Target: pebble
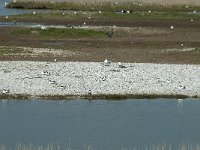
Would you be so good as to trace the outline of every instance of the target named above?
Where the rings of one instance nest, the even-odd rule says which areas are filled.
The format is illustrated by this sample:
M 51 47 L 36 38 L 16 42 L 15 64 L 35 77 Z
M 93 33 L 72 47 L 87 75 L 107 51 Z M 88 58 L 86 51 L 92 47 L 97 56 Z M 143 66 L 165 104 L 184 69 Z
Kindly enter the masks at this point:
M 92 94 L 156 94 L 183 95 L 200 97 L 200 65 L 167 64 L 136 63 L 124 63 L 122 68 L 118 67 L 122 64 L 111 62 L 109 66 L 101 65 L 105 62 L 57 62 L 58 63 L 50 62 L 15 61 L 1 61 L 0 66 L 0 91 L 9 91 L 9 94 L 28 94 L 33 96 L 48 95 L 87 95 L 88 91 L 92 90 Z M 9 73 L 5 73 L 5 68 L 12 71 Z M 34 77 L 41 74 L 40 78 Z M 31 80 L 26 78 L 27 76 L 32 78 Z

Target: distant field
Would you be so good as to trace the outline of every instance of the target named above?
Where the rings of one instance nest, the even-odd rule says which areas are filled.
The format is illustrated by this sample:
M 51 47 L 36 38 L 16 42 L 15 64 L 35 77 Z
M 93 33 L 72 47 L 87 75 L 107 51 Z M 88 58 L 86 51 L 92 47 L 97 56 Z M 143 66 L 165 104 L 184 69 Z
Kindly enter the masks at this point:
M 84 3 L 85 2 L 91 2 L 89 3 L 94 2 L 119 2 L 117 3 L 126 2 L 134 2 L 141 3 L 139 2 L 144 3 L 150 3 L 154 4 L 152 3 L 167 5 L 175 5 L 179 4 L 192 5 L 200 5 L 200 0 L 75 0 L 77 1 L 71 0 L 17 0 L 20 1 L 35 1 L 39 2 L 40 1 L 45 2 L 49 1 L 54 2 L 80 2 Z

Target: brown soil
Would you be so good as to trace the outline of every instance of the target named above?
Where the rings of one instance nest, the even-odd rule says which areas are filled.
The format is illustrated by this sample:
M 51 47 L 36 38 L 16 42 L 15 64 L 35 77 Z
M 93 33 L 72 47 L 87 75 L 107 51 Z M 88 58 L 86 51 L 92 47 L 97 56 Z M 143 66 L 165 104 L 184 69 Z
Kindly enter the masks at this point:
M 101 38 L 90 38 L 64 39 L 66 38 L 58 39 L 53 38 L 47 39 L 38 38 L 36 34 L 32 34 L 31 37 L 10 35 L 8 31 L 14 30 L 14 27 L 1 27 L 0 30 L 1 35 L 0 38 L 0 46 L 7 46 L 28 47 L 41 48 L 62 49 L 63 51 L 67 50 L 73 52 L 73 55 L 68 55 L 63 53 L 57 54 L 51 52 L 39 55 L 35 55 L 27 53 L 20 55 L 0 55 L 0 60 L 26 60 L 49 61 L 53 61 L 56 57 L 58 61 L 102 61 L 106 59 L 116 62 L 120 61 L 123 62 L 134 62 L 157 63 L 177 63 L 196 64 L 200 64 L 200 50 L 193 50 L 196 48 L 200 48 L 200 21 L 191 22 L 190 20 L 108 20 L 92 20 L 86 24 L 89 25 L 114 25 L 126 27 L 135 27 L 134 31 L 124 30 L 120 31 L 120 28 L 114 28 L 114 34 L 112 38 L 106 36 Z M 56 20 L 44 20 L 43 23 L 48 24 L 61 24 L 63 25 L 68 23 L 80 25 L 83 22 L 75 20 L 66 21 Z M 39 20 L 20 20 L 22 21 L 39 22 Z M 176 28 L 170 29 L 171 24 Z M 193 49 L 187 49 L 192 47 Z

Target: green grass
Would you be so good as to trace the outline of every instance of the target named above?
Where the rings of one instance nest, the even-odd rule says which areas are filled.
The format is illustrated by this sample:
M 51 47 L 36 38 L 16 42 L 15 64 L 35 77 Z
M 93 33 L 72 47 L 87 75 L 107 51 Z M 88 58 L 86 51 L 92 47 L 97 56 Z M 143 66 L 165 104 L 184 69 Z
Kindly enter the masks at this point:
M 0 55 L 5 55 L 14 54 L 18 54 L 26 52 L 23 50 L 25 49 L 20 48 L 10 47 L 0 47 Z
M 22 35 L 26 36 L 33 35 L 33 31 L 34 32 L 38 33 L 36 35 L 38 36 L 50 38 L 74 38 L 91 37 L 101 37 L 105 36 L 105 33 L 100 31 L 89 30 L 83 29 L 73 29 L 75 28 L 67 29 L 49 28 L 47 30 L 43 30 L 39 28 L 20 28 L 11 32 L 12 35 L 16 35 L 18 36 Z
M 112 12 L 124 10 L 135 11 L 147 11 L 152 10 L 150 11 L 173 12 L 188 12 L 196 10 L 198 11 L 200 10 L 200 6 L 193 6 L 187 7 L 187 6 L 183 4 L 175 5 L 163 5 L 154 3 L 150 4 L 145 3 L 141 5 L 139 4 L 141 3 L 125 2 L 120 2 L 116 4 L 117 3 L 111 2 L 98 2 L 94 3 L 90 2 L 82 2 L 84 3 L 78 2 L 59 2 L 51 3 L 50 1 L 48 2 L 44 2 L 26 1 L 19 1 L 15 2 L 12 2 L 7 5 L 8 8 L 12 8 L 31 9 L 44 9 L 63 10 L 74 10 L 93 11 L 105 11 Z
M 27 19 L 25 18 L 31 19 L 29 18 L 36 19 L 59 19 L 64 19 L 69 20 L 71 19 L 76 20 L 74 19 L 80 20 L 84 20 L 84 21 L 96 19 L 187 19 L 187 20 L 193 18 L 195 21 L 200 20 L 200 15 L 191 13 L 183 12 L 150 12 L 152 13 L 146 12 L 136 12 L 128 14 L 117 13 L 109 12 L 104 12 L 100 13 L 96 12 L 87 14 L 88 15 L 81 13 L 83 12 L 77 12 L 76 14 L 72 13 L 65 13 L 64 15 L 60 12 L 53 12 L 49 13 L 36 13 L 35 15 L 31 13 L 30 14 L 26 14 L 16 15 L 10 16 L 10 19 L 16 19 L 14 20 L 21 19 Z M 91 19 L 88 19 L 88 16 L 91 16 Z
M 146 12 L 136 12 L 129 14 L 127 14 L 115 13 L 106 12 L 101 14 L 96 14 L 96 16 L 102 16 L 110 18 L 127 18 L 131 19 L 132 17 L 132 19 L 136 18 L 151 19 L 189 19 L 191 18 L 196 19 L 200 19 L 200 15 L 194 14 L 190 13 L 192 14 L 181 12 L 150 12 L 152 13 Z

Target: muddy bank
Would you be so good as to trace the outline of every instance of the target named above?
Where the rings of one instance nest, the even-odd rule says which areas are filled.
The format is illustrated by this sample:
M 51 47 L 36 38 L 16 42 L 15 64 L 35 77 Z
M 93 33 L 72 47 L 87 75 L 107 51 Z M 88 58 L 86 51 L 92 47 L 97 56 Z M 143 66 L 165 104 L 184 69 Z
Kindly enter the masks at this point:
M 91 62 L 93 63 L 83 62 L 36 62 L 18 61 L 14 62 L 6 61 L 2 61 L 0 65 L 0 78 L 1 82 L 0 89 L 1 98 L 37 98 L 37 97 L 46 99 L 53 98 L 63 99 L 82 98 L 86 99 L 99 98 L 117 99 L 146 97 L 174 97 L 178 98 L 193 97 L 200 97 L 200 65 L 185 65 L 153 64 L 121 63 L 121 64 L 109 62 L 105 63 L 103 62 L 99 63 Z

